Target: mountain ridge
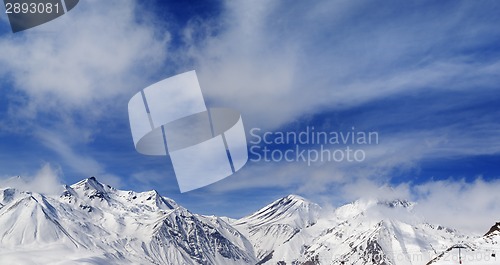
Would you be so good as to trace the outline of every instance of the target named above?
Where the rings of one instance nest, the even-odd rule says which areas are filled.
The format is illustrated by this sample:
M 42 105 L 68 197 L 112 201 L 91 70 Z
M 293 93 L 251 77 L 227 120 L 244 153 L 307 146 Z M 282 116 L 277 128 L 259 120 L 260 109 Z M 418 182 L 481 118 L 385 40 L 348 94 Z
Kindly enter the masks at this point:
M 412 211 L 414 203 L 403 200 L 358 200 L 329 211 L 301 196 L 292 194 L 274 201 L 253 213 L 239 219 L 201 215 L 192 212 L 154 190 L 142 192 L 118 190 L 91 177 L 70 185 L 65 185 L 61 195 L 47 195 L 0 186 L 0 264 L 32 264 L 36 261 L 45 264 L 130 264 L 357 264 L 399 265 L 430 264 L 449 264 L 447 258 L 457 254 L 455 246 L 462 244 L 471 246 L 462 253 L 484 253 L 490 257 L 498 251 L 500 223 L 496 223 L 482 238 L 463 234 L 454 229 L 428 223 L 415 219 Z M 475 264 L 495 264 L 481 261 Z
M 88 178 L 66 187 L 60 196 L 51 196 L 15 190 L 11 188 L 0 189 L 0 194 L 9 194 L 1 197 L 0 221 L 0 245 L 4 251 L 8 246 L 10 251 L 0 253 L 0 264 L 10 264 L 14 260 L 22 260 L 17 264 L 33 264 L 41 260 L 43 264 L 58 264 L 62 255 L 68 258 L 67 262 L 93 264 L 251 264 L 254 260 L 250 243 L 236 230 L 220 219 L 210 219 L 193 213 L 155 191 L 139 192 L 118 190 L 108 185 L 98 182 L 96 178 Z M 49 253 L 59 253 L 51 256 L 39 252 L 44 248 L 49 248 Z M 30 253 L 31 257 L 15 253 Z M 45 231 L 50 234 L 42 234 L 38 231 Z

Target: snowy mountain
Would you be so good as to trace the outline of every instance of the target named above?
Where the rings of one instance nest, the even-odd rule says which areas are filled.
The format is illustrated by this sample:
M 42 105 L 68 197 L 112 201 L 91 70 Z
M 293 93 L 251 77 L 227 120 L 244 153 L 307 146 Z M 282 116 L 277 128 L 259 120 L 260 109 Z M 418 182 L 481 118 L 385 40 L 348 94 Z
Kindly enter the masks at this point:
M 452 230 L 448 230 L 423 223 L 413 225 L 398 220 L 410 220 L 412 204 L 405 201 L 380 202 L 376 201 L 357 201 L 339 208 L 330 214 L 319 217 L 320 207 L 302 198 L 295 196 L 288 196 L 269 205 L 254 214 L 234 222 L 234 226 L 244 232 L 254 244 L 256 252 L 261 264 L 422 264 L 423 259 L 430 260 L 436 249 L 445 249 L 463 237 Z M 412 262 L 412 255 L 425 255 L 420 262 Z
M 42 195 L 8 188 L 0 189 L 0 264 L 250 264 L 255 262 L 253 250 L 249 241 L 239 232 L 220 218 L 197 215 L 178 205 L 172 200 L 161 196 L 155 191 L 138 193 L 131 191 L 121 191 L 100 183 L 94 178 L 89 178 L 70 186 L 66 186 L 64 191 L 59 197 Z
M 481 237 L 479 238 L 465 235 L 453 229 L 427 223 L 412 212 L 414 204 L 403 200 L 386 201 L 366 200 L 359 200 L 338 208 L 331 213 L 326 213 L 317 205 L 297 196 L 292 195 L 276 201 L 253 214 L 231 223 L 252 241 L 260 264 L 383 264 L 412 265 L 429 263 L 432 259 L 437 264 L 443 264 L 443 257 L 452 259 L 454 254 L 452 247 L 465 242 L 471 246 L 468 251 L 485 252 L 492 251 L 492 244 L 498 244 L 500 238 Z M 498 231 L 496 226 L 487 235 L 497 235 Z
M 414 203 L 401 200 L 387 201 L 359 200 L 327 212 L 316 204 L 295 194 L 279 199 L 250 215 L 237 220 L 225 217 L 205 216 L 193 213 L 153 190 L 146 192 L 122 191 L 101 183 L 93 177 L 65 187 L 63 192 L 57 196 L 44 195 L 7 187 L 0 187 L 0 264 L 226 264 L 357 264 L 395 264 L 400 265 L 431 264 L 435 265 L 457 264 L 460 259 L 465 264 L 499 264 L 496 255 L 500 255 L 500 223 L 496 223 L 483 237 L 467 236 L 453 229 L 427 223 L 413 214 Z
M 412 215 L 410 203 L 403 201 L 384 202 L 368 201 L 358 201 L 341 207 L 335 211 L 331 217 L 331 221 L 321 233 L 311 241 L 311 245 L 305 249 L 305 261 L 317 261 L 321 264 L 331 260 L 331 264 L 423 264 L 430 259 L 440 250 L 445 249 L 461 240 L 465 240 L 467 238 L 453 230 L 439 226 L 435 226 L 422 222 Z
M 303 241 L 305 234 L 300 232 L 313 225 L 317 222 L 321 207 L 314 203 L 310 202 L 299 196 L 295 195 L 289 195 L 270 204 L 253 214 L 233 222 L 234 227 L 238 229 L 252 241 L 256 252 L 257 258 L 262 261 L 269 260 L 274 255 L 275 250 L 295 237 L 300 237 L 299 242 Z

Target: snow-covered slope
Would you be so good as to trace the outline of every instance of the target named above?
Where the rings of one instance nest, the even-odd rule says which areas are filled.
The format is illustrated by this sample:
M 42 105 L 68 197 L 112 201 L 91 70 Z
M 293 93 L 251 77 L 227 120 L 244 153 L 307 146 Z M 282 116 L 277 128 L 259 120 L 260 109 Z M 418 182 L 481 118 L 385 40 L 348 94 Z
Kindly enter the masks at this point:
M 93 177 L 65 187 L 61 195 L 49 196 L 0 186 L 0 264 L 216 264 L 277 264 L 281 265 L 342 264 L 356 265 L 371 264 L 390 265 L 457 264 L 460 259 L 466 264 L 500 264 L 500 223 L 496 223 L 483 237 L 467 236 L 453 229 L 427 223 L 412 213 L 414 204 L 403 200 L 385 201 L 359 200 L 328 212 L 316 204 L 296 195 L 290 195 L 274 202 L 246 217 L 237 220 L 225 217 L 205 216 L 193 213 L 155 191 L 142 192 L 122 191 L 101 183 Z

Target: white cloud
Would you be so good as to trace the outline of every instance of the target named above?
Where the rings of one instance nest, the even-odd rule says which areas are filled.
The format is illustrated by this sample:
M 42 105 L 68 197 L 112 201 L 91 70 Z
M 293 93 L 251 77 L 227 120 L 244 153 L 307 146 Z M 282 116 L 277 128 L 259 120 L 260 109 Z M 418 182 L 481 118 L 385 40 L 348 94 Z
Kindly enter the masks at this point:
M 8 179 L 0 180 L 0 187 L 10 187 L 18 189 L 22 191 L 28 191 L 40 193 L 50 195 L 56 195 L 60 194 L 63 190 L 63 185 L 61 181 L 61 177 L 62 173 L 60 169 L 52 167 L 50 164 L 44 164 L 33 176 L 29 177 L 13 177 Z
M 418 204 L 415 208 L 416 212 L 426 217 L 428 221 L 467 231 L 483 234 L 496 222 L 500 221 L 500 204 L 498 203 L 500 200 L 500 181 L 496 180 L 486 181 L 480 178 L 471 183 L 463 181 L 445 180 L 425 183 L 414 187 Z
M 500 132 L 495 126 L 488 126 L 487 130 L 469 128 L 470 130 L 457 129 L 453 126 L 431 130 L 425 130 L 385 134 L 383 132 L 379 133 L 380 143 L 369 145 L 350 145 L 351 150 L 363 150 L 366 155 L 365 160 L 361 162 L 338 162 L 330 160 L 312 162 L 309 167 L 305 161 L 280 162 L 268 161 L 250 162 L 241 170 L 234 175 L 208 188 L 214 191 L 230 191 L 257 188 L 269 188 L 286 189 L 293 193 L 299 193 L 308 196 L 329 195 L 341 185 L 352 183 L 365 180 L 371 182 L 378 186 L 391 181 L 394 176 L 417 175 L 424 179 L 431 178 L 424 173 L 419 173 L 422 159 L 437 161 L 441 159 L 459 158 L 484 154 L 494 154 L 500 152 L 500 145 L 492 139 Z M 295 153 L 295 146 L 267 146 L 271 151 L 276 149 L 282 153 L 291 148 Z M 312 149 L 319 150 L 319 146 L 312 146 L 300 145 L 301 150 L 308 150 Z M 331 150 L 346 148 L 338 145 L 326 145 L 325 149 L 331 148 Z M 380 189 L 379 193 L 386 193 Z
M 385 16 L 386 12 L 409 12 L 406 7 L 397 11 L 398 5 L 370 10 L 371 16 L 364 16 L 373 3 L 336 2 L 332 3 L 320 2 L 303 4 L 295 3 L 294 7 L 279 2 L 259 1 L 227 1 L 219 22 L 194 23 L 186 30 L 187 52 L 197 64 L 204 93 L 216 104 L 230 105 L 241 110 L 249 124 L 272 129 L 307 115 L 333 109 L 343 109 L 406 92 L 423 93 L 428 89 L 459 90 L 496 85 L 494 74 L 500 67 L 499 61 L 475 61 L 473 56 L 466 56 L 452 52 L 477 44 L 478 40 L 488 41 L 491 33 L 499 31 L 493 25 L 485 24 L 465 12 L 469 7 L 465 4 L 450 5 L 449 11 L 438 16 L 417 10 L 410 14 Z M 466 20 L 475 27 L 464 27 L 458 34 L 448 34 L 451 30 L 463 24 Z
M 437 224 L 467 232 L 483 235 L 496 222 L 500 221 L 500 203 L 500 196 L 498 192 L 500 185 L 500 180 L 492 180 L 486 181 L 480 177 L 471 182 L 453 180 L 431 181 L 416 185 L 408 183 L 404 183 L 394 186 L 364 179 L 354 180 L 338 187 L 337 201 L 350 202 L 356 200 L 371 200 L 388 201 L 396 199 L 401 199 L 416 202 L 413 208 L 413 218 L 417 220 Z M 391 214 L 379 208 L 372 214 L 378 214 L 380 218 L 391 218 Z M 408 218 L 407 214 L 399 214 L 394 217 L 403 218 Z M 332 203 L 331 197 L 327 203 Z
M 80 2 L 75 8 L 63 16 L 53 21 L 20 33 L 4 35 L 0 40 L 1 49 L 0 54 L 0 75 L 9 78 L 12 82 L 14 89 L 9 97 L 17 96 L 20 102 L 16 106 L 15 101 L 11 101 L 11 112 L 17 118 L 36 117 L 38 112 L 54 112 L 61 115 L 75 110 L 87 112 L 82 117 L 95 115 L 99 116 L 100 112 L 108 110 L 116 97 L 127 97 L 143 85 L 149 76 L 157 72 L 166 57 L 169 39 L 169 32 L 159 31 L 149 19 L 146 10 L 140 10 L 135 1 L 130 0 L 124 1 L 120 0 L 104 1 L 90 0 Z M 138 13 L 145 16 L 139 18 Z
M 409 10 L 405 4 L 381 7 L 374 2 L 361 4 L 349 1 L 337 2 L 295 3 L 293 7 L 279 2 L 257 1 L 247 2 L 227 1 L 219 21 L 195 21 L 185 30 L 186 52 L 195 62 L 204 94 L 213 105 L 230 106 L 241 111 L 247 128 L 258 127 L 271 130 L 300 121 L 304 124 L 307 116 L 325 112 L 346 110 L 379 100 L 437 94 L 455 96 L 464 91 L 479 96 L 458 101 L 444 100 L 432 106 L 421 103 L 415 107 L 409 106 L 404 110 L 416 113 L 426 122 L 444 113 L 467 108 L 478 98 L 487 98 L 488 93 L 481 97 L 481 92 L 498 86 L 498 78 L 494 73 L 500 70 L 500 63 L 497 57 L 485 60 L 475 53 L 463 53 L 483 45 L 488 45 L 500 32 L 494 23 L 484 20 L 472 11 L 479 7 L 465 3 L 445 4 L 447 12 L 433 13 L 419 6 Z M 418 170 L 421 160 L 480 155 L 500 154 L 500 146 L 497 141 L 499 129 L 491 117 L 482 120 L 473 112 L 461 120 L 449 119 L 449 124 L 440 120 L 424 128 L 407 113 L 393 113 L 387 105 L 388 118 L 381 116 L 379 111 L 371 117 L 370 127 L 385 129 L 388 133 L 380 133 L 380 145 L 366 147 L 367 160 L 360 164 L 342 164 L 328 163 L 312 166 L 270 163 L 248 166 L 226 181 L 213 185 L 214 190 L 235 190 L 249 188 L 281 188 L 303 193 L 327 192 L 339 184 L 359 179 L 375 180 L 379 183 L 387 182 L 396 171 L 400 175 L 410 170 Z M 337 128 L 339 124 L 332 124 L 328 129 Z M 351 121 L 355 125 L 367 121 Z
M 156 21 L 152 11 L 144 10 L 136 0 L 111 0 L 107 1 L 89 0 L 81 2 L 70 12 L 50 22 L 28 30 L 14 34 L 8 33 L 0 36 L 0 76 L 2 80 L 2 96 L 7 98 L 7 114 L 1 121 L 2 132 L 10 132 L 17 137 L 35 137 L 40 143 L 60 156 L 64 163 L 83 176 L 97 175 L 111 175 L 102 164 L 90 155 L 82 151 L 82 147 L 92 142 L 103 126 L 98 124 L 107 118 L 106 124 L 113 124 L 118 112 L 126 113 L 126 103 L 130 97 L 143 87 L 155 81 L 150 78 L 166 70 L 162 68 L 167 58 L 170 41 L 170 32 Z M 115 177 L 108 177 L 113 182 L 118 184 Z
M 366 199 L 382 201 L 392 201 L 397 199 L 404 200 L 410 199 L 410 188 L 408 184 L 401 184 L 397 186 L 390 186 L 387 184 L 381 185 L 375 182 L 365 179 L 361 179 L 356 181 L 347 183 L 342 186 L 341 191 L 342 197 L 347 201 L 354 201 L 361 198 Z

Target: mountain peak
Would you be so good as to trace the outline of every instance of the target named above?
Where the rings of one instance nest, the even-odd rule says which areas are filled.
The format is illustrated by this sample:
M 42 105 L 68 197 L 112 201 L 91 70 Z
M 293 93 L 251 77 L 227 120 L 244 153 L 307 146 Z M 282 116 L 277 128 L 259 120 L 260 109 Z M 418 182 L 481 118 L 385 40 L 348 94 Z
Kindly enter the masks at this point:
M 257 257 L 264 262 L 258 263 L 263 265 L 267 257 L 272 257 L 274 249 L 295 237 L 300 231 L 316 224 L 318 219 L 321 208 L 319 205 L 315 204 L 300 196 L 292 194 L 277 200 L 268 205 L 249 216 L 240 219 L 234 222 L 235 227 L 239 228 L 252 240 L 256 250 Z
M 492 226 L 488 232 L 483 236 L 485 237 L 492 237 L 496 235 L 500 235 L 500 222 L 496 222 L 496 224 Z
M 141 192 L 128 191 L 116 189 L 111 186 L 100 182 L 94 177 L 89 177 L 70 186 L 66 186 L 66 189 L 60 197 L 66 197 L 70 202 L 73 197 L 90 199 L 92 202 L 96 199 L 99 201 L 106 201 L 108 205 L 115 205 L 117 203 L 126 207 L 139 207 L 146 211 L 167 210 L 172 210 L 180 206 L 173 200 L 163 196 L 157 191 L 153 189 L 153 190 Z
M 277 200 L 268 205 L 249 216 L 243 218 L 239 220 L 239 223 L 248 223 L 254 225 L 272 224 L 276 223 L 285 224 L 283 223 L 292 224 L 298 227 L 304 227 L 309 226 L 315 223 L 321 208 L 319 205 L 315 204 L 300 196 L 292 194 Z
M 271 210 L 277 212 L 285 213 L 286 212 L 290 212 L 288 213 L 295 211 L 300 208 L 308 208 L 311 206 L 315 207 L 316 206 L 320 207 L 319 206 L 302 197 L 298 195 L 291 194 L 287 196 L 277 200 L 265 207 L 260 211 L 256 212 L 258 213 L 263 211 L 265 212 Z
M 310 201 L 301 196 L 295 194 L 291 194 L 287 196 L 282 198 L 281 200 L 287 201 L 302 202 L 309 203 Z
M 405 208 L 409 209 L 413 207 L 414 205 L 414 203 L 407 201 L 409 200 L 403 199 L 395 199 L 393 200 L 382 200 L 377 202 L 379 203 L 377 204 L 386 206 L 390 208 Z
M 101 191 L 112 190 L 116 190 L 116 189 L 109 185 L 99 182 L 95 176 L 94 176 L 87 178 L 80 181 L 70 186 L 74 189 L 83 188 L 88 189 L 92 189 Z
M 235 229 L 223 221 L 193 214 L 170 199 L 160 196 L 156 190 L 141 192 L 119 190 L 99 182 L 94 176 L 65 187 L 65 191 L 59 196 L 25 192 L 21 192 L 11 188 L 0 189 L 0 263 L 12 263 L 33 264 L 40 260 L 48 264 L 64 262 L 69 263 L 78 263 L 85 259 L 88 263 L 111 264 L 256 264 L 251 243 Z M 50 248 L 51 253 L 36 251 Z M 122 255 L 108 255 L 116 252 Z
M 76 186 L 74 187 L 83 186 L 86 184 L 92 185 L 99 184 L 101 183 L 93 176 L 88 178 L 87 178 L 80 181 L 70 186 Z
M 81 193 L 87 197 L 91 199 L 98 198 L 102 200 L 109 197 L 108 193 L 112 191 L 117 191 L 109 185 L 103 184 L 98 181 L 95 176 L 93 176 L 78 182 L 70 186 L 72 190 L 78 193 Z

